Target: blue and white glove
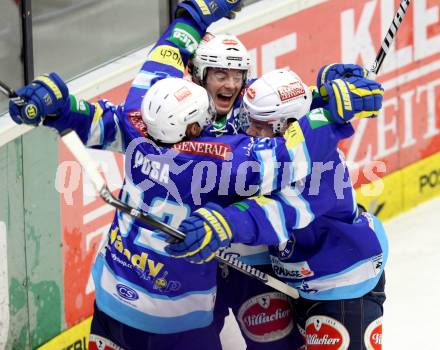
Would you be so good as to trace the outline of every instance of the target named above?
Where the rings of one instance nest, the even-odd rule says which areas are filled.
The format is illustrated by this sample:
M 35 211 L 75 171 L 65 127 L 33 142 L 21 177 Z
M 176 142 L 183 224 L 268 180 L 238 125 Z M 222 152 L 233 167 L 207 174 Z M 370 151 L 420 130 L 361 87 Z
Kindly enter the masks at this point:
M 326 99 L 325 89 L 321 89 L 324 85 L 324 84 L 336 79 L 343 79 L 348 78 L 353 76 L 362 78 L 366 78 L 368 71 L 360 65 L 354 64 L 348 64 L 336 63 L 334 64 L 326 65 L 322 67 L 319 71 L 317 78 L 317 86 L 318 90 L 323 98 Z
M 180 17 L 185 10 L 189 13 L 194 20 L 201 26 L 201 29 L 205 30 L 211 24 L 224 17 L 233 18 L 236 12 L 240 10 L 240 4 L 241 0 L 187 0 L 177 4 L 176 14 L 176 18 Z
M 193 212 L 191 216 L 184 220 L 179 226 L 179 230 L 186 235 L 184 240 L 178 243 L 170 244 L 164 248 L 168 254 L 176 258 L 183 258 L 192 263 L 200 264 L 208 262 L 214 258 L 217 251 L 221 248 L 229 246 L 232 238 L 232 230 L 228 222 L 223 208 L 216 204 L 212 203 L 208 203 L 205 207 L 199 209 Z
M 380 84 L 372 80 L 353 76 L 345 79 L 338 79 L 325 83 L 323 87 L 328 98 L 328 104 L 325 108 L 330 111 L 333 120 L 337 123 L 346 123 L 353 119 L 368 118 L 377 117 L 382 106 L 384 90 Z
M 9 113 L 12 119 L 18 124 L 39 125 L 44 118 L 48 116 L 57 116 L 69 100 L 69 94 L 67 86 L 59 76 L 55 73 L 51 73 L 48 75 L 43 75 L 36 78 L 32 83 L 21 88 L 16 91 L 17 95 L 27 102 L 24 104 L 18 104 L 13 100 L 9 100 Z

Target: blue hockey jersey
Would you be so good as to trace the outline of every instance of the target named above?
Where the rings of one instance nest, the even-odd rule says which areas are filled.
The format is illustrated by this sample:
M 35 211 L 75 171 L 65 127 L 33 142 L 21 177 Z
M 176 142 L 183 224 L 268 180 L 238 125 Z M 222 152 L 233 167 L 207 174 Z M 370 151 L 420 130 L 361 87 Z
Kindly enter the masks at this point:
M 148 89 L 158 80 L 168 76 L 181 77 L 192 48 L 176 41 L 174 32 L 185 30 L 194 37 L 201 33 L 191 19 L 181 18 L 176 20 L 153 47 L 139 73 L 134 79 L 124 105 L 116 106 L 104 100 L 92 104 L 72 98 L 57 119 L 45 119 L 44 124 L 60 131 L 73 128 L 88 147 L 125 153 L 125 177 L 119 199 L 149 213 L 175 227 L 194 210 L 210 201 L 227 205 L 257 193 L 269 193 L 288 183 L 302 179 L 311 171 L 313 161 L 324 161 L 336 147 L 339 140 L 352 135 L 354 129 L 349 125 L 341 126 L 330 123 L 316 130 L 306 120 L 293 123 L 284 138 L 260 139 L 241 135 L 218 137 L 206 136 L 181 142 L 171 147 L 160 147 L 148 139 L 148 132 L 140 113 L 141 102 Z M 169 257 L 163 249 L 166 244 L 164 235 L 117 210 L 109 232 L 106 244 L 99 253 L 93 268 L 97 305 L 103 312 L 129 326 L 153 333 L 173 333 L 207 326 L 211 323 L 216 292 L 216 262 L 199 266 Z
M 271 260 L 274 272 L 279 278 L 299 289 L 300 295 L 305 298 L 317 300 L 332 300 L 356 298 L 368 293 L 377 283 L 383 271 L 388 255 L 387 239 L 381 222 L 373 215 L 366 213 L 359 215 L 356 201 L 356 197 L 342 153 L 334 149 L 324 163 L 315 162 L 311 173 L 304 179 L 291 186 L 286 186 L 279 192 L 264 196 L 255 196 L 225 208 L 232 226 L 237 228 L 233 241 L 249 244 L 270 244 Z M 315 123 L 312 113 L 300 120 L 307 120 L 318 128 L 323 127 Z

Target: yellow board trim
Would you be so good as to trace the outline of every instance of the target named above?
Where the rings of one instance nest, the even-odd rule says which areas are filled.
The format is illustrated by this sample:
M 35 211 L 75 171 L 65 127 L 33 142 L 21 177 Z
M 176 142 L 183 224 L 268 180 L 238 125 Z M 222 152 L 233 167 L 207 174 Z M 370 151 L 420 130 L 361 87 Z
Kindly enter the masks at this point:
M 43 345 L 37 348 L 37 350 L 51 350 L 72 349 L 83 348 L 85 347 L 81 347 L 75 346 L 81 344 L 86 346 L 85 348 L 88 348 L 88 345 L 90 332 L 92 317 L 90 317 L 85 320 L 81 322 L 73 327 L 63 332 L 49 341 Z
M 430 179 L 438 178 L 436 174 L 440 173 L 440 152 L 416 162 L 404 168 L 385 176 L 380 180 L 362 186 L 356 190 L 357 201 L 366 207 L 368 211 L 374 213 L 378 208 L 382 207 L 378 217 L 383 220 L 387 220 L 424 202 L 440 195 L 440 183 L 433 183 Z M 381 186 L 381 181 L 383 186 L 383 191 L 379 194 L 373 194 L 377 188 Z

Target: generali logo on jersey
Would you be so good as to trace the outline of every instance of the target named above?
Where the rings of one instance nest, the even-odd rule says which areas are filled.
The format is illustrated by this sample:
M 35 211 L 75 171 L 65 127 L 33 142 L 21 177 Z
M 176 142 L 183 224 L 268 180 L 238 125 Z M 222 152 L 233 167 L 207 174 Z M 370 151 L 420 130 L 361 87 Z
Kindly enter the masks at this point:
M 181 153 L 185 153 L 201 155 L 208 156 L 221 159 L 226 160 L 230 159 L 232 151 L 229 145 L 223 143 L 217 142 L 209 142 L 187 141 L 174 144 L 173 149 Z

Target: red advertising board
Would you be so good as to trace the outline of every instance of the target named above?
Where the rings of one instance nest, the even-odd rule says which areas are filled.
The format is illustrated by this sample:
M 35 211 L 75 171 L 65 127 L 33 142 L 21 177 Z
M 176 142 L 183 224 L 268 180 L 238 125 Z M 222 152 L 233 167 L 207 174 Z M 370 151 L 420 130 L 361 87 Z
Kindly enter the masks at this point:
M 416 0 L 410 6 L 378 78 L 385 88 L 383 111 L 378 119 L 356 122 L 356 135 L 342 145 L 348 160 L 362 170 L 374 160 L 384 161 L 388 174 L 439 151 L 440 147 L 440 100 L 440 0 Z M 306 83 L 314 84 L 318 70 L 322 65 L 335 62 L 356 63 L 369 67 L 373 62 L 382 40 L 389 27 L 399 2 L 391 0 L 359 1 L 334 0 L 322 3 L 255 29 L 240 36 L 255 58 L 257 75 L 272 69 L 288 66 L 298 73 Z M 84 195 L 83 190 L 86 186 L 81 179 L 78 183 L 78 189 L 72 193 L 72 198 L 61 197 L 63 234 L 65 309 L 68 326 L 92 314 L 93 289 L 90 283 L 90 267 L 103 234 L 112 217 L 112 212 L 103 208 L 103 202 L 98 198 L 91 199 Z M 119 171 L 104 172 L 116 186 L 118 176 L 122 178 L 122 159 L 106 153 L 100 160 L 116 164 Z M 127 84 L 109 92 L 105 97 L 117 103 L 126 94 Z M 61 163 L 73 159 L 61 145 Z M 360 176 L 357 186 L 369 179 Z M 72 199 L 75 205 L 68 205 L 67 199 Z
M 440 104 L 436 104 L 440 93 L 440 39 L 439 0 L 424 0 L 413 2 L 409 8 L 379 75 L 377 80 L 385 86 L 384 111 L 377 120 L 370 120 L 357 123 L 357 134 L 342 145 L 348 160 L 362 168 L 373 160 L 383 161 L 386 166 L 386 173 L 390 173 L 440 150 Z M 357 63 L 367 67 L 371 66 L 400 2 L 391 0 L 369 1 L 349 1 L 337 0 L 317 5 L 241 35 L 240 38 L 251 51 L 256 59 L 257 75 L 274 68 L 289 67 L 298 73 L 304 81 L 311 85 L 316 84 L 316 75 L 322 65 L 336 62 Z M 361 175 L 357 186 L 364 182 Z

